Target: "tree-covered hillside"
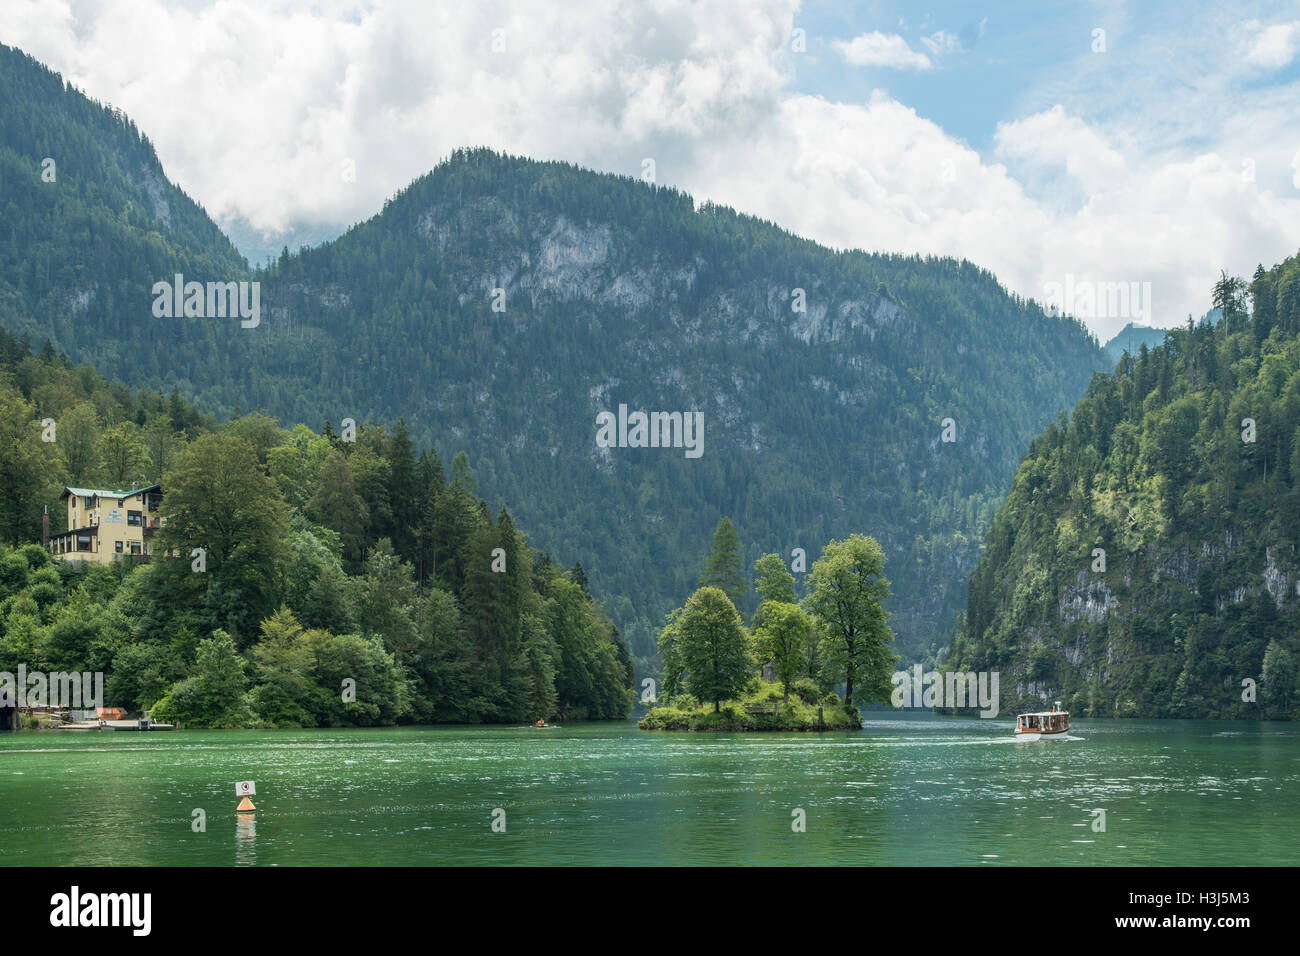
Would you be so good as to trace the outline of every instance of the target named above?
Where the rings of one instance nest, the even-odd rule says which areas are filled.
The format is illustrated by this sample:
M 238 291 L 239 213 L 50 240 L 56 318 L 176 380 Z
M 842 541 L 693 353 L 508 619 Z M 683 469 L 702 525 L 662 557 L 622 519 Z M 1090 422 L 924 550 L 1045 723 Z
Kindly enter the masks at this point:
M 157 280 L 179 273 L 203 279 L 242 279 L 248 265 L 202 209 L 167 179 L 148 139 L 123 112 L 93 101 L 65 83 L 60 76 L 20 51 L 0 44 L 0 253 L 0 323 L 16 334 L 29 333 L 34 343 L 50 339 L 70 354 L 99 358 L 110 352 L 116 365 L 151 366 L 143 357 L 159 348 L 160 330 L 145 325 L 151 299 L 140 300 Z
M 592 584 L 630 634 L 638 657 L 650 657 L 660 623 L 695 574 L 681 556 L 700 553 L 720 515 L 733 515 L 749 562 L 763 552 L 809 551 L 848 529 L 869 528 L 895 557 L 895 618 L 903 647 L 938 649 L 975 550 L 1024 442 L 1077 396 L 1106 359 L 1082 327 L 1008 295 L 991 275 L 965 262 L 831 252 L 756 220 L 633 180 L 476 151 L 461 153 L 396 196 L 381 214 L 335 242 L 286 260 L 265 277 L 268 301 L 275 306 L 258 369 L 246 370 L 243 391 L 304 413 L 403 415 L 421 440 L 474 453 L 485 490 L 519 503 L 519 513 L 565 556 L 594 568 Z M 705 428 L 703 455 L 691 460 L 680 450 L 596 447 L 596 415 L 630 409 L 701 412 Z M 208 394 L 211 407 L 239 401 L 234 389 Z
M 632 705 L 632 662 L 614 624 L 587 593 L 581 567 L 565 573 L 527 543 L 504 507 L 494 516 L 479 498 L 468 459 L 458 454 L 448 477 L 434 451 L 416 452 L 405 429 L 363 424 L 352 434 L 316 433 L 302 424 L 286 430 L 258 413 L 216 426 L 180 398 L 108 384 L 88 366 L 73 367 L 47 347 L 38 357 L 0 330 L 0 479 L 7 489 L 0 517 L 0 670 L 104 671 L 107 703 L 196 726 L 284 726 L 621 718 Z M 151 564 L 75 565 L 54 560 L 40 545 L 42 505 L 49 504 L 55 531 L 62 527 L 61 485 L 126 487 L 161 479 L 164 495 Z
M 1075 712 L 1101 716 L 1296 717 L 1300 699 L 1300 379 L 1300 258 L 1294 257 L 1246 282 L 1223 275 L 1213 292 L 1222 320 L 1171 330 L 1162 346 L 1123 358 L 1113 375 L 1098 376 L 1073 412 L 1034 441 L 988 535 L 986 552 L 970 580 L 965 627 L 952 646 L 949 665 L 960 670 L 1001 670 L 1004 707 L 1061 698 Z
M 894 624 L 905 655 L 939 650 L 959 609 L 981 537 L 1028 442 L 1109 363 L 1094 339 L 1073 319 L 1049 317 L 968 261 L 831 251 L 758 220 L 640 181 L 477 150 L 461 151 L 395 196 L 380 213 L 330 244 L 282 259 L 250 277 L 221 241 L 180 214 L 192 208 L 170 192 L 171 226 L 134 191 L 152 180 L 118 157 L 133 142 L 140 157 L 153 154 L 124 119 L 98 107 L 60 108 L 54 128 L 80 131 L 56 184 L 39 181 L 41 157 L 66 148 L 32 134 L 49 101 L 75 97 L 37 65 L 8 52 L 9 95 L 23 105 L 4 129 L 11 209 L 1 274 L 12 277 L 0 322 L 114 378 L 169 394 L 175 388 L 220 420 L 252 409 L 319 429 L 343 419 L 407 420 L 414 443 L 474 458 L 482 494 L 496 508 L 505 500 L 562 562 L 591 568 L 591 584 L 648 670 L 655 666 L 655 635 L 696 574 L 682 556 L 702 553 L 721 514 L 735 518 L 747 563 L 767 551 L 785 555 L 858 530 L 872 534 L 891 556 Z M 177 273 L 192 282 L 259 280 L 263 315 L 255 329 L 230 318 L 156 318 L 152 285 Z M 629 410 L 699 413 L 704 427 L 702 456 L 688 458 L 680 448 L 597 447 L 596 416 L 625 404 Z M 50 220 L 50 203 L 92 203 L 84 189 L 63 200 L 64 170 L 93 156 L 108 178 L 88 226 L 75 217 Z M 27 255 L 49 242 L 61 258 Z

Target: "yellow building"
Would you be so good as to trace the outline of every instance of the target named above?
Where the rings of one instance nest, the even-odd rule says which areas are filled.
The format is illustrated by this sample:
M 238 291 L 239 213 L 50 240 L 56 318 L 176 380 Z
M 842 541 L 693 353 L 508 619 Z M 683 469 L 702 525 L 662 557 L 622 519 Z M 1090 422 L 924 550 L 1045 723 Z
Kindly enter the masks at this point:
M 105 564 L 130 555 L 137 561 L 148 561 L 152 551 L 152 539 L 161 522 L 158 513 L 162 498 L 161 485 L 155 485 L 119 491 L 66 487 L 60 498 L 66 502 L 68 531 L 48 538 L 47 549 L 58 559 L 72 561 L 88 561 Z

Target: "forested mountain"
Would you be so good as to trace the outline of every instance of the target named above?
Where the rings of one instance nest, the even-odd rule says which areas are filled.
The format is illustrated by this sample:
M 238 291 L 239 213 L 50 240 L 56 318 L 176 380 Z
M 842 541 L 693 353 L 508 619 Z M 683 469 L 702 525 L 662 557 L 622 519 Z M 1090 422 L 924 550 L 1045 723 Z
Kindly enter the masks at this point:
M 1224 276 L 1213 291 L 1222 319 L 1170 330 L 1162 346 L 1123 358 L 1113 375 L 1098 377 L 1073 412 L 1034 441 L 988 534 L 986 552 L 970 580 L 965 627 L 953 644 L 949 664 L 957 670 L 1001 670 L 1004 707 L 1061 698 L 1076 713 L 1104 716 L 1297 717 L 1300 605 L 1300 261 L 1292 257 L 1269 271 L 1259 268 L 1250 283 Z
M 1163 342 L 1166 330 L 1147 326 L 1141 326 L 1130 322 L 1107 343 L 1104 347 L 1112 362 L 1118 363 L 1125 352 L 1136 355 L 1144 345 L 1149 348 L 1159 345 Z
M 10 51 L 8 98 L 22 103 L 23 124 L 6 119 L 6 177 L 26 180 L 6 194 L 4 269 L 12 290 L 0 317 L 8 327 L 133 385 L 180 392 L 220 419 L 252 409 L 318 429 L 345 419 L 408 422 L 414 442 L 449 457 L 466 450 L 476 463 L 480 493 L 497 507 L 504 500 L 565 566 L 579 561 L 639 658 L 652 658 L 664 615 L 694 583 L 713 528 L 723 513 L 735 519 L 748 565 L 763 552 L 791 553 L 858 530 L 874 535 L 890 558 L 893 623 L 904 655 L 939 649 L 961 602 L 980 539 L 1028 442 L 1109 363 L 1083 325 L 1007 293 L 994 276 L 966 261 L 828 250 L 759 220 L 633 179 L 473 150 L 459 152 L 388 201 L 382 212 L 334 241 L 250 274 L 208 222 L 192 224 L 184 198 L 167 192 L 171 226 L 151 202 L 121 199 L 146 178 L 137 164 L 112 161 L 132 143 L 138 156 L 153 156 L 126 120 L 95 107 L 64 108 L 62 125 L 80 131 L 76 160 L 109 170 L 96 226 L 49 216 L 50 191 L 65 186 L 40 182 L 40 157 L 58 151 L 31 134 L 49 100 L 76 96 Z M 178 274 L 197 282 L 259 280 L 263 315 L 255 329 L 230 318 L 156 318 L 152 285 Z M 696 459 L 677 449 L 596 446 L 598 413 L 641 410 L 702 414 L 703 454 Z M 47 241 L 60 250 L 59 260 L 27 254 Z M 135 236 L 149 254 L 134 255 L 117 234 Z
M 139 359 L 158 332 L 144 327 L 137 312 L 142 291 L 177 272 L 208 278 L 236 278 L 248 268 L 240 255 L 200 207 L 167 179 L 150 142 L 129 118 L 65 85 L 61 77 L 18 50 L 0 44 L 0 323 L 16 333 L 73 345 L 89 358 L 88 334 L 107 337 L 93 351 L 112 354 L 119 368 Z
M 632 703 L 632 662 L 616 628 L 588 593 L 581 567 L 565 572 L 527 544 L 504 507 L 494 516 L 474 494 L 474 475 L 463 453 L 452 462 L 450 479 L 433 452 L 417 453 L 400 421 L 394 430 L 362 425 L 351 440 L 298 425 L 288 432 L 261 414 L 236 418 L 219 427 L 180 398 L 108 384 L 88 366 L 73 367 L 47 347 L 37 357 L 0 329 L 0 477 L 6 489 L 0 514 L 0 670 L 105 671 L 107 703 L 196 726 L 286 726 L 622 718 Z M 60 486 L 123 488 L 161 479 L 164 495 L 152 564 L 75 565 L 54 560 L 39 544 L 42 501 L 51 506 L 53 530 L 63 527 Z

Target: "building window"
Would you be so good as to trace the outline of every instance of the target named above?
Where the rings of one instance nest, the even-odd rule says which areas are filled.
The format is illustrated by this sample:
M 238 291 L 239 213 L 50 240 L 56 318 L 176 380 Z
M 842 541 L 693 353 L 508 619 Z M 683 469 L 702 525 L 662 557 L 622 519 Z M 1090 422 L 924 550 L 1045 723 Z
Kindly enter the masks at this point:
M 88 496 L 84 498 L 84 507 L 88 510 L 93 508 L 93 497 Z
M 130 554 L 137 555 L 141 554 L 141 542 L 130 542 Z
M 127 511 L 127 522 L 128 526 L 142 526 L 142 511 Z
M 115 542 L 115 551 L 118 553 L 123 553 L 123 541 L 119 540 Z

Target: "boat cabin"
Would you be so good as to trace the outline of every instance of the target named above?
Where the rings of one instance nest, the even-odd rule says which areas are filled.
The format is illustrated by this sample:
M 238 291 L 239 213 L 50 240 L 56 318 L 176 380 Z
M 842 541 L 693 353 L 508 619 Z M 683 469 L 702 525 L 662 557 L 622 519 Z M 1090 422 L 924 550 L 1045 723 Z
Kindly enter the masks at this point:
M 1060 709 L 1060 705 L 1058 701 L 1050 711 L 1019 714 L 1017 718 L 1016 734 L 1056 734 L 1068 732 L 1069 728 L 1069 713 Z

